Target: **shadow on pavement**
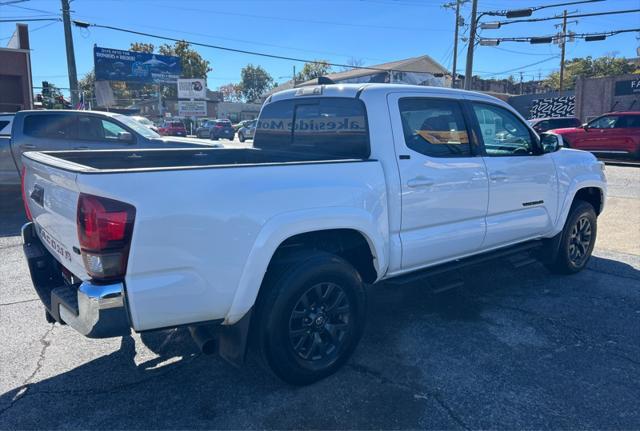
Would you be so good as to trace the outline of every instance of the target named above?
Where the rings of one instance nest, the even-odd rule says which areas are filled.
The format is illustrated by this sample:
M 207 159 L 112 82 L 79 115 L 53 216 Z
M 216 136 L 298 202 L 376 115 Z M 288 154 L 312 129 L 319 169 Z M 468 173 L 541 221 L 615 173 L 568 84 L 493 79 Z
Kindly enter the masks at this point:
M 24 211 L 24 207 L 22 201 L 20 189 L 0 189 L 0 237 L 15 236 L 20 235 L 20 229 L 27 220 Z
M 423 282 L 399 287 L 384 284 L 371 288 L 368 323 L 362 343 L 349 363 L 339 373 L 309 387 L 297 388 L 284 385 L 251 362 L 238 371 L 216 356 L 201 356 L 185 328 L 140 334 L 140 341 L 158 356 L 140 363 L 135 356 L 144 350 L 132 336 L 123 337 L 118 350 L 62 373 L 0 395 L 0 428 L 124 428 L 128 429 L 263 428 L 333 429 L 356 428 L 537 428 L 630 428 L 637 415 L 614 416 L 634 409 L 620 399 L 637 396 L 633 380 L 623 373 L 637 376 L 638 366 L 624 358 L 638 352 L 632 342 L 634 324 L 619 317 L 609 319 L 615 309 L 624 314 L 626 304 L 637 305 L 636 296 L 621 296 L 614 301 L 593 303 L 593 298 L 602 295 L 611 275 L 625 277 L 615 282 L 624 288 L 627 279 L 640 279 L 640 271 L 625 263 L 593 256 L 588 270 L 571 277 L 551 276 L 539 263 L 516 270 L 493 265 L 465 272 L 467 286 L 435 295 Z M 588 390 L 604 381 L 608 382 L 606 392 Z M 631 324 L 630 334 L 619 335 Z

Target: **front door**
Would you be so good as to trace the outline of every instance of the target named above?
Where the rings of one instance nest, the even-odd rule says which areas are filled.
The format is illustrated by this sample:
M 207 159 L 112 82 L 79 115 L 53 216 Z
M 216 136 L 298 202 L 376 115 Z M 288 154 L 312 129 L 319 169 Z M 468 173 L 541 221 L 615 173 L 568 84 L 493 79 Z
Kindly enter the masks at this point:
M 554 225 L 558 204 L 558 187 L 555 167 L 550 154 L 543 154 L 534 134 L 523 121 L 507 108 L 491 103 L 470 101 L 471 111 L 475 117 L 475 127 L 482 139 L 484 147 L 484 159 L 489 179 L 489 201 L 486 221 L 487 231 L 482 247 L 488 249 L 537 237 L 549 232 Z
M 402 215 L 401 220 L 402 269 L 407 270 L 474 253 L 479 249 L 485 234 L 485 220 L 488 198 L 488 182 L 484 164 L 471 139 L 461 104 L 457 99 L 425 97 L 420 93 L 393 93 L 388 96 L 389 109 L 392 116 L 393 133 L 401 180 Z

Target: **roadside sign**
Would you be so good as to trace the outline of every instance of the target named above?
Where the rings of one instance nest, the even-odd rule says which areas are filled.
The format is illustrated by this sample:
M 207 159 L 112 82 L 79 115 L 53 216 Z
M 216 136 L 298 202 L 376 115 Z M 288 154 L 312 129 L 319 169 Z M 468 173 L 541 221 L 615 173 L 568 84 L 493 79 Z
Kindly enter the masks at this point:
M 177 83 L 178 97 L 180 99 L 206 99 L 206 84 L 204 79 L 178 79 Z
M 178 101 L 178 115 L 182 117 L 205 117 L 207 114 L 207 106 L 206 101 L 202 100 L 198 101 Z
M 175 83 L 178 79 L 181 73 L 181 61 L 179 57 L 140 52 L 113 49 L 109 48 L 94 47 L 94 64 L 96 81 L 122 81 L 152 83 Z

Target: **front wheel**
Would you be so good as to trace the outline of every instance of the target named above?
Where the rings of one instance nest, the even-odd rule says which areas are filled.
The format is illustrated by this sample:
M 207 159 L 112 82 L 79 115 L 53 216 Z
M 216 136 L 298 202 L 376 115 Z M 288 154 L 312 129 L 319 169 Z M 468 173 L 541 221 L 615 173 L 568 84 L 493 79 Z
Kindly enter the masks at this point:
M 278 377 L 288 383 L 298 385 L 310 384 L 332 374 L 342 366 L 353 352 L 363 332 L 366 313 L 366 295 L 360 275 L 348 262 L 338 256 L 322 252 L 308 252 L 298 256 L 287 264 L 277 265 L 267 274 L 259 302 L 255 333 L 256 347 L 261 360 Z
M 243 143 L 245 142 L 245 138 L 243 134 L 241 133 L 239 133 L 238 136 L 240 142 Z
M 559 235 L 561 235 L 558 253 L 554 261 L 547 265 L 552 272 L 564 274 L 572 274 L 581 271 L 586 265 L 591 256 L 595 244 L 597 231 L 597 217 L 593 206 L 587 202 L 578 200 L 573 204 L 563 230 Z

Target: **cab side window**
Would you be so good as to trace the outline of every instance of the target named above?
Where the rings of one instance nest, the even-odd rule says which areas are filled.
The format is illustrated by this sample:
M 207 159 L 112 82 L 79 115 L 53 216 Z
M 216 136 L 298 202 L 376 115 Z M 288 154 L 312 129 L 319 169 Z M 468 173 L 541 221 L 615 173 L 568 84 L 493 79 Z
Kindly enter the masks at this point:
M 56 139 L 73 139 L 75 134 L 75 116 L 62 114 L 36 114 L 25 117 L 23 131 L 25 135 L 37 138 Z
M 406 146 L 419 153 L 432 157 L 472 157 L 472 152 L 468 134 L 461 107 L 457 101 L 453 100 L 422 98 L 403 98 L 398 101 Z
M 477 119 L 487 156 L 513 156 L 534 155 L 536 150 L 536 142 L 530 131 L 520 119 L 506 109 L 492 104 L 472 102 L 473 110 Z
M 605 129 L 614 128 L 620 116 L 604 116 L 596 119 L 589 123 L 589 128 L 600 129 Z

